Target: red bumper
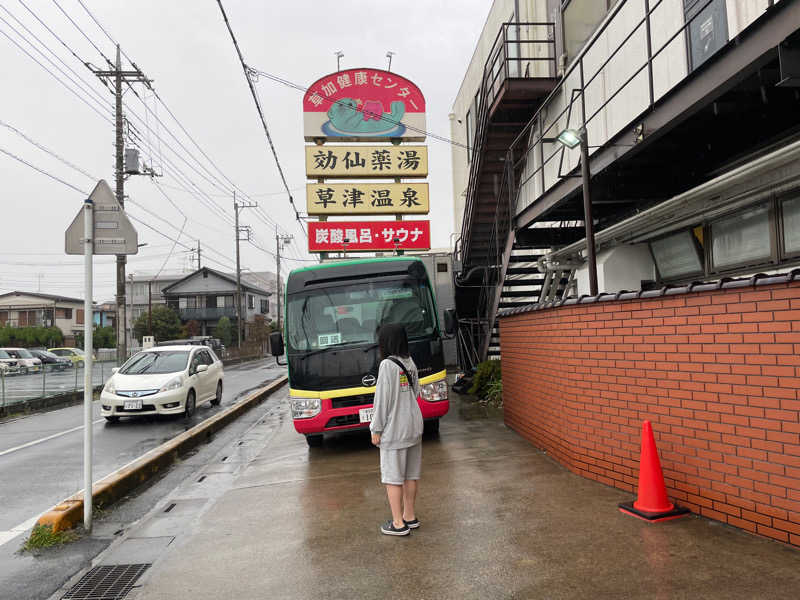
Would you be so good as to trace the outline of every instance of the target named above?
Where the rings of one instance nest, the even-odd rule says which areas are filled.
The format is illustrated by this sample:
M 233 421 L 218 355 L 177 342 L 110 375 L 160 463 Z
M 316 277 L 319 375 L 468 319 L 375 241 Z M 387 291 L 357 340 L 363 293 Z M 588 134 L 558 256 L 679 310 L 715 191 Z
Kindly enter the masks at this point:
M 369 422 L 363 423 L 359 422 L 359 410 L 372 407 L 372 404 L 340 408 L 332 408 L 331 399 L 322 399 L 322 409 L 319 415 L 312 418 L 294 420 L 294 425 L 297 432 L 303 434 L 314 434 L 332 431 L 354 429 L 364 429 L 369 427 Z M 449 400 L 430 402 L 418 398 L 418 402 L 424 420 L 442 417 L 449 411 Z M 333 424 L 329 426 L 329 421 L 341 417 L 338 422 L 355 421 L 347 424 Z

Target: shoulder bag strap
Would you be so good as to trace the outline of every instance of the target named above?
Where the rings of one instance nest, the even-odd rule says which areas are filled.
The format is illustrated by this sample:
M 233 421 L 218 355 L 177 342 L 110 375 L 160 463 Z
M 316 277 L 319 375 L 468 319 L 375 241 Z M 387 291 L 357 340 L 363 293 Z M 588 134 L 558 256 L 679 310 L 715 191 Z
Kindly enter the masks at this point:
M 413 379 L 403 363 L 397 359 L 393 357 L 388 357 L 388 361 L 389 360 L 397 365 L 402 370 L 406 377 L 413 394 L 414 386 L 414 379 Z

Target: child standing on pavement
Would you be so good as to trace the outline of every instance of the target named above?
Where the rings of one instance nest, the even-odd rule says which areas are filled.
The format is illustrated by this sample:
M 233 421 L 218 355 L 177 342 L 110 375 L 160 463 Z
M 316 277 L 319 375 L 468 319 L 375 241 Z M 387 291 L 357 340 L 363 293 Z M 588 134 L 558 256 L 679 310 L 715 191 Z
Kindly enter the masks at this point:
M 407 336 L 404 326 L 396 324 L 388 324 L 381 327 L 378 333 L 378 339 L 382 360 L 380 364 L 374 399 L 374 414 L 370 427 L 373 444 L 380 448 L 381 481 L 385 485 L 392 514 L 392 518 L 381 526 L 382 534 L 403 536 L 421 525 L 415 515 L 415 501 L 421 469 L 421 441 L 423 430 L 423 419 L 417 400 L 420 392 L 417 369 L 409 355 Z

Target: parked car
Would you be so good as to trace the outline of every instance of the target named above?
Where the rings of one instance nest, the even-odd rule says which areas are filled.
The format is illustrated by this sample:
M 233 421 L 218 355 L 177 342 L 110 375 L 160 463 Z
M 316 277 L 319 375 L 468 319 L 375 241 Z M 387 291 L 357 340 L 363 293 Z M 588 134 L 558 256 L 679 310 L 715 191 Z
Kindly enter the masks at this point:
M 17 359 L 13 358 L 4 350 L 0 349 L 0 370 L 4 376 L 19 373 L 19 367 Z
M 53 353 L 43 350 L 30 350 L 31 354 L 40 359 L 44 368 L 48 368 L 52 370 L 62 371 L 68 369 L 73 368 L 73 364 L 72 360 L 66 357 L 59 356 Z
M 73 363 L 76 368 L 81 368 L 84 366 L 85 358 L 85 354 L 83 350 L 79 348 L 69 347 L 64 347 L 62 348 L 50 348 L 46 351 L 53 353 L 57 356 L 69 358 Z
M 224 356 L 225 348 L 220 339 L 209 336 L 195 336 L 186 339 L 170 340 L 157 343 L 157 346 L 188 345 L 203 345 L 212 348 L 218 356 Z
M 160 346 L 141 351 L 130 358 L 118 369 L 113 369 L 113 374 L 106 383 L 101 393 L 101 415 L 113 423 L 123 416 L 166 414 L 184 414 L 187 418 L 193 415 L 197 404 L 208 400 L 211 405 L 219 405 L 222 399 L 223 381 L 223 365 L 212 349 L 201 345 L 179 345 L 175 346 Z
M 41 360 L 37 358 L 28 350 L 24 348 L 3 348 L 4 351 L 12 358 L 17 360 L 20 372 L 23 374 L 34 372 L 40 372 L 42 368 L 42 364 Z

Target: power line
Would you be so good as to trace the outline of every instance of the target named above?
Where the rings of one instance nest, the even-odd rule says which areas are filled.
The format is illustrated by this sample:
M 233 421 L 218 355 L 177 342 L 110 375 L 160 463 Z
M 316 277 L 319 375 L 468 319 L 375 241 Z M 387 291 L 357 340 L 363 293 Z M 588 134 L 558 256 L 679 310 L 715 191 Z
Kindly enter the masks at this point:
M 145 116 L 150 113 L 156 120 L 178 144 L 184 152 L 194 160 L 214 181 L 201 172 L 184 158 L 182 154 L 178 152 L 170 145 L 166 143 L 158 132 L 154 132 L 146 118 L 144 120 L 145 127 L 149 135 L 153 135 L 157 140 L 160 146 L 163 141 L 167 147 L 173 154 L 213 187 L 224 190 L 224 183 L 205 166 L 197 157 L 193 156 L 189 150 L 148 105 L 148 104 L 128 82 L 126 82 L 145 108 Z M 205 158 L 222 176 L 232 187 L 239 188 L 219 167 L 202 148 L 178 119 L 174 112 L 169 108 L 161 97 L 153 90 L 154 96 L 164 107 L 183 132 Z M 203 191 L 172 162 L 168 161 L 171 168 L 179 172 L 189 183 L 208 199 L 208 203 L 214 205 L 213 211 L 217 211 L 224 219 L 231 220 L 224 208 L 211 198 L 209 194 Z M 114 39 L 85 5 L 81 3 L 84 9 L 109 40 L 116 44 Z M 72 19 L 68 17 L 72 24 L 95 48 L 108 62 L 108 59 L 80 26 Z M 80 60 L 75 52 L 23 3 L 26 8 L 41 23 L 65 46 L 76 59 Z M 268 215 L 263 210 L 256 215 L 269 226 L 278 224 Z M 149 140 L 145 141 L 140 139 L 149 149 L 149 154 L 152 162 L 154 155 L 153 147 Z M 143 119 L 126 103 L 129 112 L 141 123 Z M 139 68 L 122 49 L 120 50 L 134 67 Z M 37 40 L 52 53 L 53 51 L 39 40 Z M 86 67 L 91 69 L 88 63 L 81 61 Z M 163 156 L 159 150 L 163 167 L 164 161 Z M 63 9 L 54 1 L 63 14 Z
M 96 107 L 89 103 L 86 99 L 65 83 L 60 78 L 33 56 L 3 30 L 0 30 L 0 33 L 10 41 L 20 50 L 55 79 L 63 86 L 102 118 L 108 122 L 113 123 L 109 117 L 101 113 Z
M 15 133 L 30 143 L 86 177 L 96 182 L 99 178 L 94 177 L 79 167 L 34 140 L 13 126 L 1 120 L 0 121 L 0 126 L 3 126 Z
M 52 1 L 64 15 L 75 27 L 83 36 L 94 48 L 106 61 L 108 64 L 113 66 L 113 63 L 105 55 L 95 43 L 88 36 L 83 30 L 61 6 L 57 0 L 52 0 Z
M 14 154 L 0 147 L 0 152 L 8 156 L 50 178 L 64 185 L 81 194 L 85 197 L 89 195 L 87 192 L 52 174 L 34 165 Z
M 4 6 L 0 6 L 3 10 L 29 34 L 44 48 L 52 55 L 84 85 L 87 90 L 93 94 L 92 99 L 105 109 L 111 113 L 111 109 L 105 103 L 105 98 L 90 84 L 85 80 L 71 67 L 51 48 L 16 16 Z M 25 9 L 41 24 L 45 27 L 50 34 L 54 37 L 79 61 L 84 64 L 73 50 L 54 32 L 21 0 L 19 0 Z M 22 38 L 35 48 L 32 42 L 15 30 L 18 36 Z M 47 59 L 52 65 L 58 68 L 53 62 Z M 59 67 L 59 71 L 69 78 L 60 68 Z M 37 49 L 37 51 L 44 57 L 43 53 Z M 75 82 L 70 76 L 70 79 L 74 84 Z M 78 86 L 82 91 L 85 88 Z
M 246 64 L 221 2 L 221 0 L 217 0 L 220 9 L 227 28 L 230 34 L 246 78 L 258 112 L 270 147 L 274 156 L 279 173 L 287 193 L 289 202 L 294 210 L 297 221 L 306 238 L 307 234 L 304 228 L 284 174 L 271 136 L 268 128 L 258 96 L 249 73 L 249 69 Z

